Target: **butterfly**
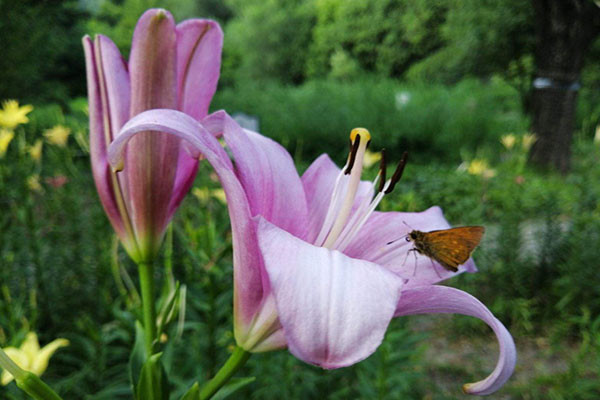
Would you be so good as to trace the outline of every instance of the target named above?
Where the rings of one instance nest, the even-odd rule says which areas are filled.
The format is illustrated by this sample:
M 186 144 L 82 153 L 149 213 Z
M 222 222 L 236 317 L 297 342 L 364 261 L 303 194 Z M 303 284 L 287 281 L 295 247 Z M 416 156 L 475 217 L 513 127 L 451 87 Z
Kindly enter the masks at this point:
M 425 232 L 413 230 L 405 237 L 407 242 L 412 242 L 415 247 L 408 252 L 414 251 L 436 261 L 446 269 L 453 272 L 458 271 L 458 266 L 463 264 L 468 260 L 472 253 L 479 243 L 485 231 L 484 226 L 466 226 L 447 229 Z

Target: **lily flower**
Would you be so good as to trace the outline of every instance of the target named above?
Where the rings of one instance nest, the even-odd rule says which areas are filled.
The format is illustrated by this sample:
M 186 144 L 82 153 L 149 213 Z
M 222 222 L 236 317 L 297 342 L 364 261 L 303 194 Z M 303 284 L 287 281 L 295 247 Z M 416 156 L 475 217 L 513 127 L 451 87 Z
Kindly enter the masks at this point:
M 354 129 L 351 135 L 351 152 L 344 168 L 338 168 L 327 155 L 319 156 L 300 178 L 288 152 L 275 142 L 257 133 L 243 129 L 224 112 L 212 114 L 199 123 L 185 114 L 171 110 L 154 110 L 140 114 L 127 123 L 109 149 L 109 161 L 113 166 L 122 162 L 124 146 L 138 132 L 161 131 L 185 139 L 192 156 L 203 155 L 215 170 L 225 191 L 231 220 L 234 253 L 234 334 L 239 346 L 252 353 L 285 347 L 303 361 L 326 368 L 339 368 L 359 362 L 374 352 L 381 342 L 392 317 L 426 313 L 456 313 L 474 316 L 483 320 L 494 330 L 500 344 L 500 356 L 495 370 L 484 380 L 463 387 L 470 394 L 489 394 L 502 386 L 511 375 L 516 361 L 516 351 L 511 335 L 481 302 L 461 290 L 436 285 L 439 281 L 456 275 L 426 257 L 419 257 L 412 262 L 404 262 L 411 247 L 407 241 L 397 239 L 406 236 L 411 228 L 425 231 L 450 228 L 440 208 L 435 206 L 421 213 L 375 212 L 376 206 L 386 194 L 391 192 L 402 174 L 405 158 L 390 179 L 385 180 L 385 160 L 375 182 L 361 181 L 362 160 L 371 136 L 365 129 Z M 473 261 L 469 259 L 456 273 L 477 271 Z M 213 135 L 222 134 L 235 165 Z
M 19 348 L 13 347 L 8 347 L 3 349 L 7 356 L 22 369 L 38 376 L 40 376 L 44 373 L 48 366 L 49 361 L 51 357 L 58 349 L 70 345 L 67 339 L 60 338 L 53 341 L 42 348 L 40 348 L 37 335 L 33 332 L 29 332 L 24 341 Z M 0 378 L 1 385 L 8 385 L 14 378 L 8 371 L 4 370 Z
M 176 25 L 171 14 L 163 9 L 150 9 L 141 16 L 134 31 L 129 62 L 124 61 L 115 44 L 107 37 L 98 34 L 93 41 L 88 35 L 83 38 L 86 62 L 90 121 L 90 150 L 93 175 L 102 205 L 112 225 L 130 256 L 137 262 L 149 262 L 155 257 L 170 219 L 192 184 L 196 175 L 198 161 L 183 150 L 180 139 L 160 132 L 136 137 L 127 147 L 123 172 L 114 173 L 108 164 L 106 152 L 109 145 L 116 138 L 121 127 L 132 117 L 145 110 L 156 108 L 178 109 L 196 119 L 205 117 L 216 88 L 220 69 L 223 34 L 218 24 L 212 20 L 192 19 Z

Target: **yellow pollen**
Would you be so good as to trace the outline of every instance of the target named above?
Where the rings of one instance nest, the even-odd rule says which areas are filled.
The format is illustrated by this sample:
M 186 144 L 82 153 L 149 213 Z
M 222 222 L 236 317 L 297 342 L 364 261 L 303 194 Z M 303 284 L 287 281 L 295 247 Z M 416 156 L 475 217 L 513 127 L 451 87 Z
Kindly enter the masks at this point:
M 361 143 L 366 143 L 371 140 L 371 136 L 368 130 L 364 128 L 355 128 L 351 131 L 350 135 L 350 139 L 353 144 L 357 136 L 361 136 Z

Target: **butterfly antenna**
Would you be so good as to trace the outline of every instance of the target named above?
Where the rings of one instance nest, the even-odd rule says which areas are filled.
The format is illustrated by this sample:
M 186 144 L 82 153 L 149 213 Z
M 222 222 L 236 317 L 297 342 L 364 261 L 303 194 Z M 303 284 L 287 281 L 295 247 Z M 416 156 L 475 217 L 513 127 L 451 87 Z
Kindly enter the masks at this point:
M 404 235 L 400 237 L 389 242 L 387 242 L 387 245 L 390 245 L 398 241 L 407 237 L 408 235 L 409 234 L 405 235 Z

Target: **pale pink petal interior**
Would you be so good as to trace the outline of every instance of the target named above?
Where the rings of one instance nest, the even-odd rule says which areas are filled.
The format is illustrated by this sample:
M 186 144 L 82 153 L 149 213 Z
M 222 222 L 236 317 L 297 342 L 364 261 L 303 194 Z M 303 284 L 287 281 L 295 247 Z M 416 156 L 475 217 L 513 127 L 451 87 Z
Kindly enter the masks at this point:
M 384 212 L 374 212 L 358 235 L 347 248 L 345 253 L 352 257 L 364 259 L 382 265 L 407 280 L 406 285 L 410 287 L 436 283 L 463 272 L 476 272 L 476 268 L 472 258 L 460 266 L 458 272 L 448 271 L 438 263 L 424 255 L 408 251 L 414 247 L 412 242 L 408 242 L 404 239 L 412 229 L 425 232 L 440 229 L 451 228 L 439 207 L 432 207 L 422 212 L 416 213 Z M 395 243 L 387 244 L 391 241 Z

